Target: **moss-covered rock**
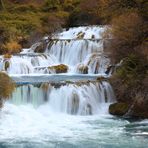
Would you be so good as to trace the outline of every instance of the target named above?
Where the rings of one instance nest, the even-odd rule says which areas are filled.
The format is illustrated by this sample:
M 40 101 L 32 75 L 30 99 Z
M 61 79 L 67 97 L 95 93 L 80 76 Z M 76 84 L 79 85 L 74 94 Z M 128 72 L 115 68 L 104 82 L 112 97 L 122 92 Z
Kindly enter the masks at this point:
M 128 102 L 120 102 L 112 104 L 109 107 L 109 113 L 113 115 L 121 116 L 125 116 L 126 115 L 127 117 L 134 118 L 141 118 L 143 119 L 148 118 L 148 100 L 144 99 L 138 99 L 140 100 L 133 101 L 126 103 Z
M 63 64 L 58 65 L 49 67 L 48 68 L 48 69 L 54 71 L 56 73 L 67 73 L 68 69 L 68 66 Z
M 109 108 L 109 113 L 113 115 L 121 116 L 125 115 L 128 111 L 130 107 L 130 104 L 121 102 L 119 103 L 115 103 L 110 105 Z
M 5 64 L 4 68 L 5 66 L 5 71 L 7 71 L 10 66 L 10 64 L 8 60 L 7 62 L 6 60 Z
M 83 39 L 85 35 L 85 33 L 83 32 L 79 32 L 77 35 L 77 39 Z

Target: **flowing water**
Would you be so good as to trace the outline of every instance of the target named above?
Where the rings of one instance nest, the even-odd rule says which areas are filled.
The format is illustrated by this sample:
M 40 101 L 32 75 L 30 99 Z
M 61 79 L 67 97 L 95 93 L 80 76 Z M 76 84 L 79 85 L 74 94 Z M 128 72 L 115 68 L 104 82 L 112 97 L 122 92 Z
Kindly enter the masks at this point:
M 107 79 L 109 77 L 105 72 L 110 63 L 109 54 L 104 52 L 104 42 L 101 38 L 101 34 L 105 29 L 107 27 L 93 26 L 91 27 L 82 27 L 72 28 L 53 35 L 52 40 L 48 42 L 48 44 L 43 53 L 35 53 L 33 47 L 29 49 L 25 49 L 21 54 L 15 55 L 8 59 L 3 56 L 0 57 L 0 69 L 8 73 L 12 78 L 16 82 L 17 86 L 9 101 L 5 102 L 4 106 L 0 112 L 0 148 L 147 148 L 148 144 L 148 120 L 136 121 L 131 121 L 115 117 L 108 114 L 108 108 L 110 104 L 116 101 L 113 90 Z M 48 67 L 63 64 L 69 67 L 67 73 L 58 74 Z

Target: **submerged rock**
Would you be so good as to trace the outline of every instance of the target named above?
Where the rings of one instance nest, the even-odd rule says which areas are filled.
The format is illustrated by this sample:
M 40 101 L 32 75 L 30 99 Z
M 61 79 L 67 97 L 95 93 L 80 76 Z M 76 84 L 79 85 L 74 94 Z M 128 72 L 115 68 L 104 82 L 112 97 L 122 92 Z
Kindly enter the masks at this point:
M 71 106 L 72 104 L 71 109 L 71 114 L 75 114 L 74 115 L 78 113 L 79 106 L 80 100 L 78 99 L 80 99 L 78 94 L 77 93 L 73 93 L 72 95 L 72 99 Z
M 38 42 L 40 43 L 36 43 L 34 46 L 34 52 L 43 53 L 45 50 L 45 46 L 43 42 Z
M 106 68 L 108 69 L 104 72 L 107 74 L 113 74 L 115 70 L 115 65 L 110 65 Z
M 88 74 L 88 66 L 86 65 L 80 64 L 80 66 L 79 64 L 77 68 L 79 73 L 84 74 Z
M 48 69 L 54 71 L 56 73 L 67 73 L 68 69 L 68 66 L 63 64 L 59 64 L 61 65 L 52 66 L 48 67 Z
M 109 113 L 113 115 L 121 116 L 125 115 L 128 111 L 130 107 L 130 104 L 121 102 L 119 102 L 117 103 L 111 104 L 109 107 Z
M 92 115 L 92 108 L 90 104 L 87 104 L 87 109 L 86 107 L 87 113 L 88 115 Z
M 9 61 L 6 61 L 4 67 L 5 67 L 5 71 L 7 71 L 10 66 L 10 65 Z

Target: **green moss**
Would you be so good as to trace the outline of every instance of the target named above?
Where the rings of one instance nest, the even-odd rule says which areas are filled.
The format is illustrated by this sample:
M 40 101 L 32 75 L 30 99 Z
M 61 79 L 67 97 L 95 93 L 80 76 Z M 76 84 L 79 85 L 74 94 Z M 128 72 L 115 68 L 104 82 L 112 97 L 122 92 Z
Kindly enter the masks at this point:
M 126 114 L 129 109 L 130 105 L 127 103 L 113 103 L 115 104 L 111 104 L 109 107 L 109 113 L 113 115 L 124 116 L 122 115 Z
M 63 64 L 58 65 L 49 67 L 47 68 L 50 70 L 52 70 L 56 72 L 57 73 L 66 73 L 68 70 L 68 66 Z

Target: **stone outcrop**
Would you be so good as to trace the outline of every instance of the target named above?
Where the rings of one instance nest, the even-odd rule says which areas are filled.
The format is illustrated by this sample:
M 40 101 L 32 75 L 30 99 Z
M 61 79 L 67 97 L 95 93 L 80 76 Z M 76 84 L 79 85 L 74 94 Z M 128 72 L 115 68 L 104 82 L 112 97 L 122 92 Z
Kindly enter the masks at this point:
M 80 66 L 79 64 L 77 68 L 79 73 L 84 74 L 88 74 L 88 66 L 86 65 L 80 64 Z
M 130 107 L 130 104 L 121 102 L 119 102 L 117 103 L 111 104 L 109 107 L 109 113 L 113 115 L 121 116 L 125 115 L 128 111 Z
M 129 103 L 125 102 L 120 102 L 112 104 L 109 107 L 109 113 L 113 115 L 128 117 L 133 118 L 148 118 L 148 99 L 147 101 L 145 100 L 137 100 L 135 101 L 130 103 L 128 102 Z
M 61 65 L 52 66 L 48 67 L 48 69 L 54 71 L 56 73 L 67 73 L 68 69 L 68 66 L 63 64 L 59 64 Z

